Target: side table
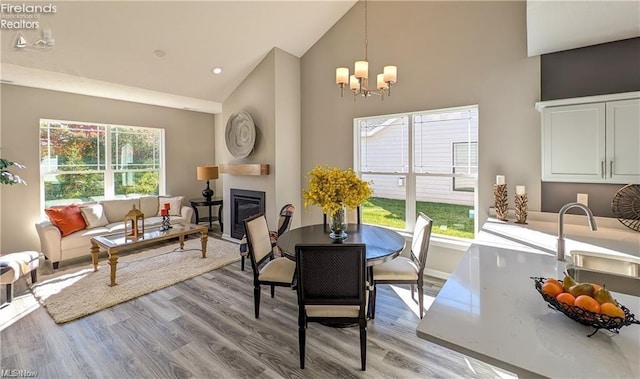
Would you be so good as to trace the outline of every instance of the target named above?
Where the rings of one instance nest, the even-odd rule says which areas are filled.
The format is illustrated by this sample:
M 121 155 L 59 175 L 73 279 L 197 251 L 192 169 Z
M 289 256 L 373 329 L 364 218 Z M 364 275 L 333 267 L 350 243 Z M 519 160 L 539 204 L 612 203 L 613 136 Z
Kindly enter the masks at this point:
M 196 224 L 197 224 L 203 221 L 209 221 L 209 230 L 211 230 L 213 221 L 217 220 L 220 226 L 221 232 L 223 231 L 222 213 L 223 207 L 223 198 L 212 198 L 210 202 L 203 198 L 193 199 L 189 200 L 190 204 L 194 211 L 195 215 L 195 220 Z M 199 217 L 198 207 L 208 207 L 208 217 Z M 218 216 L 216 217 L 212 215 L 212 207 L 216 205 L 218 206 Z

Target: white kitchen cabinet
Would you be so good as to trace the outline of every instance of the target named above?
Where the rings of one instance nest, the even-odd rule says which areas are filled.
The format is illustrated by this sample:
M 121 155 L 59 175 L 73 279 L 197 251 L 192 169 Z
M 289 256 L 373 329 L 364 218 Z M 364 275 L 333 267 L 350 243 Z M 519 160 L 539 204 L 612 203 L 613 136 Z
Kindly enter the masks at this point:
M 614 97 L 603 96 L 586 98 L 590 102 L 578 103 L 581 99 L 571 99 L 567 105 L 560 101 L 538 103 L 537 108 L 542 110 L 542 181 L 597 183 L 640 183 L 640 98 L 618 100 L 619 95 Z M 593 101 L 605 99 L 611 101 Z
M 607 168 L 606 166 L 607 181 L 615 183 L 640 183 L 640 99 L 634 99 L 630 100 L 624 100 L 606 103 L 606 156 Z

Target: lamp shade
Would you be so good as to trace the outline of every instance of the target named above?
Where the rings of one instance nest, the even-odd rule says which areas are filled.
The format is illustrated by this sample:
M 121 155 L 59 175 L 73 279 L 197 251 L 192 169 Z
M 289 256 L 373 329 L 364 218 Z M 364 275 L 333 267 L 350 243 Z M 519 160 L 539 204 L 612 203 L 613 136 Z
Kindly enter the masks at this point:
M 218 177 L 218 166 L 198 166 L 197 169 L 197 180 L 206 180 L 217 179 Z

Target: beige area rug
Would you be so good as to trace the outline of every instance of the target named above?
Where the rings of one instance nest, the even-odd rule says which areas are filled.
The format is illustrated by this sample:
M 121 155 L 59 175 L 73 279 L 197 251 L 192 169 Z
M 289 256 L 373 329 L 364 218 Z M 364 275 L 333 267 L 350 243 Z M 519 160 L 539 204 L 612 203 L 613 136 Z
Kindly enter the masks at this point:
M 106 258 L 101 255 L 97 273 L 93 271 L 93 267 L 90 263 L 85 266 L 58 271 L 51 275 L 41 276 L 31 288 L 35 296 L 47 310 L 56 323 L 65 323 L 132 299 L 186 280 L 237 261 L 240 257 L 237 244 L 209 237 L 206 258 L 202 258 L 200 238 L 186 240 L 183 252 L 179 250 L 178 241 L 139 252 L 126 253 L 118 257 L 116 286 L 110 288 L 110 267 Z

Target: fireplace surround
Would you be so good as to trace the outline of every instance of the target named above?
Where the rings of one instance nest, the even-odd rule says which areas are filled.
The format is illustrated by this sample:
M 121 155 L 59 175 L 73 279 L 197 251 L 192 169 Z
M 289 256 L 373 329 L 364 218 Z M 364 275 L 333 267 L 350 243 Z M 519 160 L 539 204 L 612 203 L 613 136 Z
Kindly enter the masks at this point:
M 259 191 L 232 188 L 230 191 L 230 203 L 231 237 L 237 239 L 242 239 L 245 233 L 243 220 L 256 214 L 265 212 L 265 192 Z

